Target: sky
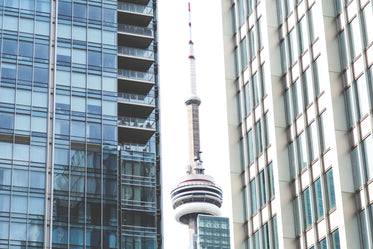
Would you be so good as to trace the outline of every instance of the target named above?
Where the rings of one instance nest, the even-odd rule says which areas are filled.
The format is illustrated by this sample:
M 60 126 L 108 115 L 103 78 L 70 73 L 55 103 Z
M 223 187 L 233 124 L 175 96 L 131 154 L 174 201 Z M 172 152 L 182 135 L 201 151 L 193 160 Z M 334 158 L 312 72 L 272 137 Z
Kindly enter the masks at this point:
M 180 178 L 186 174 L 185 170 L 188 162 L 187 110 L 184 103 L 190 95 L 190 71 L 188 58 L 189 54 L 189 25 L 188 0 L 158 0 L 159 60 L 160 79 L 159 77 L 160 93 L 162 174 L 163 190 L 163 233 L 165 249 L 187 249 L 189 245 L 188 227 L 176 222 L 169 195 L 173 187 L 177 185 Z M 205 173 L 214 177 L 217 184 L 222 187 L 224 195 L 222 210 L 222 216 L 229 217 L 231 212 L 228 143 L 226 113 L 226 103 L 224 75 L 223 46 L 221 15 L 221 6 L 219 0 L 190 0 L 192 17 L 192 33 L 196 62 L 197 94 L 201 99 L 200 111 L 201 155 L 205 169 Z

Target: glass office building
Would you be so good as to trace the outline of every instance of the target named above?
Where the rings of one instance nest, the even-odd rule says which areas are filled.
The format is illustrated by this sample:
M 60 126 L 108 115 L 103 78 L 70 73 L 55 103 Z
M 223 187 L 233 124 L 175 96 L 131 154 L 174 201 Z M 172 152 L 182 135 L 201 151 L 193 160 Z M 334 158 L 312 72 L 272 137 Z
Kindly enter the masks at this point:
M 197 238 L 198 249 L 230 249 L 230 238 L 229 223 L 229 219 L 225 217 L 212 216 L 204 215 L 198 215 L 197 222 L 197 229 L 198 233 Z
M 373 248 L 373 226 L 373 160 L 370 152 L 372 148 L 373 65 L 373 33 L 370 27 L 373 19 L 372 1 L 366 0 L 334 1 L 303 0 L 268 1 L 263 0 L 222 0 L 224 42 L 226 66 L 226 83 L 228 110 L 233 206 L 234 248 L 282 248 L 322 249 Z
M 0 84 L 0 248 L 162 248 L 160 197 L 160 169 L 157 80 L 156 24 L 156 1 L 70 0 L 0 0 L 1 77 Z

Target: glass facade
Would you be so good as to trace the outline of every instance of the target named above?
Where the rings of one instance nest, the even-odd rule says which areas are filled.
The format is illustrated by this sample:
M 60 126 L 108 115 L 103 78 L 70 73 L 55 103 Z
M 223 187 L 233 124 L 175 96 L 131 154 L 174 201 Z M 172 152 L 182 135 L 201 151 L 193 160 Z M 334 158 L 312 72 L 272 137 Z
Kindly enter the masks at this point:
M 224 217 L 210 216 L 202 215 L 198 215 L 197 222 L 197 229 L 198 233 L 197 246 L 198 249 L 230 249 L 230 238 L 229 223 L 229 219 Z
M 336 0 L 332 1 L 310 0 L 261 1 L 257 0 L 222 0 L 223 14 L 223 35 L 232 39 L 224 39 L 227 99 L 230 146 L 233 207 L 239 206 L 237 213 L 233 213 L 235 227 L 243 227 L 247 230 L 235 240 L 235 248 L 347 248 L 352 245 L 361 248 L 372 248 L 373 222 L 371 208 L 373 201 L 373 159 L 369 152 L 373 149 L 372 137 L 373 61 L 373 34 L 369 26 L 373 18 L 373 2 L 369 0 Z
M 0 93 L 0 248 L 147 248 L 162 248 L 160 209 L 160 199 L 158 113 L 156 56 L 156 1 L 122 2 L 110 0 L 61 0 L 57 1 L 41 0 L 0 0 L 1 73 Z

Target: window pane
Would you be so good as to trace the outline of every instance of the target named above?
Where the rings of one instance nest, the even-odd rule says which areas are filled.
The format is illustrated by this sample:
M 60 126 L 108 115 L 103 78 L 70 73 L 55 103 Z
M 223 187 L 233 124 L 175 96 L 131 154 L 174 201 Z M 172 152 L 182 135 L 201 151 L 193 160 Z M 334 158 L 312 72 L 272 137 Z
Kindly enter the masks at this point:
M 333 175 L 332 170 L 329 170 L 326 174 L 326 179 L 328 195 L 328 203 L 329 211 L 334 208 L 335 208 L 336 203 L 335 202 L 335 197 L 334 186 Z
M 322 191 L 320 178 L 314 183 L 315 193 L 316 206 L 317 216 L 317 220 L 321 218 L 324 214 L 323 206 Z

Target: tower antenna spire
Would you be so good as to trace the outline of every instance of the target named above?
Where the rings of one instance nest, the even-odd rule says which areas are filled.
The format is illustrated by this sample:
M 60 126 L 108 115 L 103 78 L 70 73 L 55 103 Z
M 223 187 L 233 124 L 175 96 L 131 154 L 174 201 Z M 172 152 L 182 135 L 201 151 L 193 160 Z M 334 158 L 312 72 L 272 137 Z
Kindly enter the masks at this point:
M 190 65 L 190 74 L 191 92 L 192 96 L 196 96 L 197 95 L 196 82 L 196 69 L 194 53 L 194 44 L 192 38 L 192 31 L 191 12 L 191 5 L 189 1 L 188 3 L 189 21 L 189 41 L 190 53 L 189 57 Z

